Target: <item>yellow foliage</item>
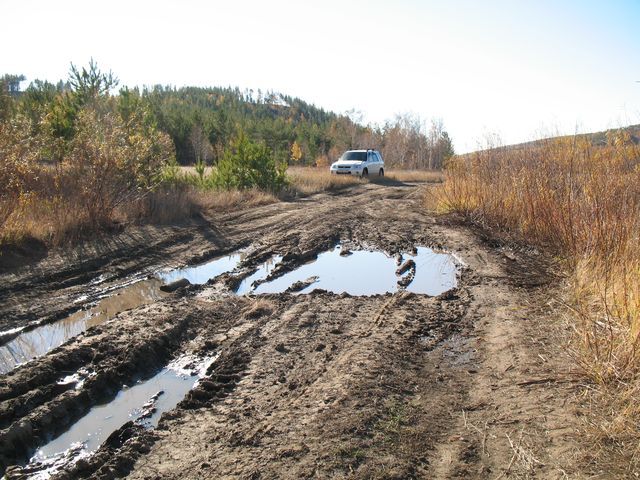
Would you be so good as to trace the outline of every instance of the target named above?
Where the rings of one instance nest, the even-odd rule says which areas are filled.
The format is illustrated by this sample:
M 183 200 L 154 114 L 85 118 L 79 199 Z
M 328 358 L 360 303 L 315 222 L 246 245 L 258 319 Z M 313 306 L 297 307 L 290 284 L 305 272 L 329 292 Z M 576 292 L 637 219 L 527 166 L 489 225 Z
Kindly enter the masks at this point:
M 589 137 L 571 137 L 542 141 L 523 146 L 489 149 L 453 158 L 449 163 L 446 173 L 446 181 L 439 193 L 439 204 L 482 222 L 519 235 L 528 242 L 545 248 L 562 258 L 572 289 L 571 310 L 575 313 L 576 327 L 582 347 L 579 359 L 587 375 L 614 393 L 615 413 L 633 416 L 627 421 L 615 420 L 616 428 L 631 428 L 636 439 L 640 436 L 640 408 L 629 403 L 640 390 L 640 250 L 637 245 L 640 234 L 640 148 L 631 141 L 627 132 L 609 132 L 605 145 L 594 144 Z M 615 429 L 609 425 L 607 434 L 614 434 Z
M 327 168 L 330 164 L 329 157 L 325 154 L 323 154 L 316 157 L 315 163 L 316 167 L 323 168 Z
M 293 163 L 296 164 L 300 162 L 303 156 L 303 153 L 301 148 L 297 141 L 294 141 L 291 147 L 290 152 L 290 158 Z

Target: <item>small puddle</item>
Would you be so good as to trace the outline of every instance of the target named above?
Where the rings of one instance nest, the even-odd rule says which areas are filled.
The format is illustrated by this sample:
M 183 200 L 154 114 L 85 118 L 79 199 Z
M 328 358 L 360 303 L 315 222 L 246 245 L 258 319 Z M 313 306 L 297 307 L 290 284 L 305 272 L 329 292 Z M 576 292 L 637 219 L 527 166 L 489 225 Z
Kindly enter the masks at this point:
M 81 310 L 59 321 L 43 325 L 21 334 L 0 348 L 0 373 L 6 373 L 19 365 L 44 354 L 83 332 L 92 326 L 99 325 L 123 311 L 154 302 L 164 295 L 159 289 L 161 282 L 156 278 L 135 283 L 119 290 L 115 290 L 111 295 L 100 300 L 97 305 L 87 310 Z
M 191 284 L 204 284 L 209 280 L 222 274 L 234 270 L 240 263 L 246 254 L 243 250 L 199 265 L 174 270 L 165 272 L 159 272 L 156 274 L 164 284 L 168 284 L 185 277 Z
M 32 474 L 37 472 L 36 478 L 48 478 L 65 466 L 71 465 L 81 458 L 87 457 L 97 450 L 110 434 L 131 420 L 149 428 L 156 427 L 162 413 L 173 409 L 197 383 L 216 357 L 196 361 L 193 357 L 183 357 L 171 363 L 150 379 L 138 382 L 132 386 L 121 390 L 113 400 L 106 404 L 94 406 L 89 412 L 64 433 L 36 451 L 23 470 Z
M 418 247 L 416 254 L 404 254 L 399 265 L 395 258 L 378 251 L 359 251 L 343 252 L 340 245 L 331 250 L 320 254 L 315 261 L 305 264 L 282 276 L 251 289 L 238 290 L 238 294 L 251 293 L 259 294 L 270 293 L 281 293 L 291 289 L 303 294 L 320 288 L 334 293 L 346 293 L 357 296 L 363 296 L 393 292 L 403 289 L 416 293 L 435 296 L 455 287 L 457 283 L 457 267 L 454 259 L 450 254 L 437 253 L 426 247 Z M 415 268 L 399 273 L 399 267 L 410 259 L 415 263 Z

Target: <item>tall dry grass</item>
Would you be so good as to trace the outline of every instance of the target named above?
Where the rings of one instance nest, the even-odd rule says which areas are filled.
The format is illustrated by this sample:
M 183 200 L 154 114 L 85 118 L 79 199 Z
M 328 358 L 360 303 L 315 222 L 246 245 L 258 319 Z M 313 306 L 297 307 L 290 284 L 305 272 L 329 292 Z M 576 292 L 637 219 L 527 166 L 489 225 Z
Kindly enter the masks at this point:
M 362 180 L 357 177 L 349 175 L 331 175 L 328 168 L 300 167 L 289 167 L 287 172 L 290 184 L 290 189 L 294 194 L 309 195 L 316 193 L 327 191 L 334 191 L 356 184 Z
M 489 149 L 453 159 L 446 170 L 446 181 L 439 193 L 440 207 L 463 214 L 487 227 L 509 232 L 558 256 L 564 263 L 571 287 L 569 305 L 580 347 L 577 353 L 577 360 L 598 387 L 597 391 L 610 407 L 608 415 L 600 419 L 600 434 L 609 439 L 632 439 L 633 459 L 640 444 L 640 404 L 637 400 L 640 388 L 640 149 L 624 131 L 609 133 L 605 145 L 594 145 L 589 137 L 570 137 L 543 141 L 519 147 Z
M 389 180 L 401 182 L 437 183 L 442 183 L 444 180 L 444 173 L 440 170 L 393 170 L 385 173 L 385 178 Z
M 290 183 L 290 188 L 295 194 L 308 195 L 328 191 L 336 191 L 346 187 L 368 181 L 377 183 L 412 182 L 441 183 L 444 178 L 442 171 L 432 170 L 394 170 L 390 172 L 385 172 L 385 177 L 379 177 L 376 175 L 372 175 L 367 178 L 363 179 L 356 176 L 346 175 L 331 175 L 327 167 L 289 167 L 287 172 Z

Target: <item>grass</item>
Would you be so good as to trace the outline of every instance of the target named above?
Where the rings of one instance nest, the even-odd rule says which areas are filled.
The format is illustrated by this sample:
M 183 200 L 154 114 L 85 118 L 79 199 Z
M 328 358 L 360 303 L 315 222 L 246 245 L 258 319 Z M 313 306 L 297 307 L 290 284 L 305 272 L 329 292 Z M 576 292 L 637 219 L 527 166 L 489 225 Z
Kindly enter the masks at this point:
M 444 182 L 444 173 L 439 170 L 391 170 L 385 173 L 385 178 L 401 182 L 439 183 Z
M 636 400 L 640 392 L 640 192 L 640 149 L 624 131 L 609 135 L 606 145 L 593 145 L 588 137 L 567 137 L 542 141 L 514 149 L 494 148 L 455 158 L 449 163 L 445 175 L 446 181 L 437 194 L 440 209 L 457 212 L 489 229 L 498 229 L 540 247 L 560 259 L 569 285 L 567 305 L 573 328 L 576 360 L 596 386 L 598 429 L 594 434 L 594 442 L 621 445 L 629 462 L 635 462 L 640 449 L 640 405 Z
M 290 181 L 290 188 L 295 192 L 303 196 L 328 191 L 335 191 L 361 182 L 360 178 L 349 175 L 331 175 L 327 168 L 305 167 L 291 167 L 287 170 Z
M 367 179 L 363 179 L 349 175 L 331 175 L 328 170 L 328 167 L 289 167 L 288 172 L 290 180 L 290 186 L 293 191 L 304 196 L 327 191 L 337 191 L 343 188 L 369 181 L 376 183 L 413 182 L 438 183 L 442 182 L 444 178 L 443 172 L 439 171 L 401 170 L 392 170 L 385 173 L 385 177 L 381 178 L 376 176 L 371 176 Z
M 130 192 L 114 190 L 101 193 L 97 190 L 100 185 L 109 185 L 101 174 L 96 175 L 93 183 L 88 182 L 95 177 L 81 176 L 68 167 L 56 167 L 39 163 L 35 160 L 30 163 L 30 170 L 21 174 L 23 179 L 35 179 L 23 188 L 24 193 L 5 203 L 12 207 L 0 226 L 0 244 L 19 244 L 30 237 L 54 246 L 81 242 L 100 233 L 132 224 L 156 224 L 163 225 L 178 224 L 201 214 L 216 214 L 276 202 L 281 199 L 311 195 L 322 192 L 332 192 L 369 181 L 382 184 L 400 182 L 442 182 L 443 176 L 442 172 L 399 170 L 390 172 L 384 178 L 374 177 L 366 179 L 350 176 L 331 175 L 327 168 L 301 167 L 290 167 L 287 172 L 288 184 L 279 195 L 253 188 L 241 190 L 237 189 L 223 190 L 213 188 L 206 182 L 201 181 L 195 167 L 181 167 L 170 169 L 165 181 L 154 189 Z M 99 214 L 87 208 L 86 191 L 97 193 L 89 198 L 90 204 Z M 104 208 L 103 196 L 109 194 L 110 208 Z M 210 176 L 212 167 L 207 167 L 204 173 L 204 179 Z M 99 215 L 99 224 L 95 219 Z

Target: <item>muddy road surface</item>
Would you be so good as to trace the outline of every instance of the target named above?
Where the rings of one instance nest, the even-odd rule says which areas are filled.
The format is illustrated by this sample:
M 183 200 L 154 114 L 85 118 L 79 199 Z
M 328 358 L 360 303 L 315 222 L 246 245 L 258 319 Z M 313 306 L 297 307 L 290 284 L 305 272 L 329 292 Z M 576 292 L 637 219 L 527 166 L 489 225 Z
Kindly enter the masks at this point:
M 141 229 L 38 259 L 13 257 L 0 274 L 0 315 L 2 374 L 0 378 L 0 470 L 9 478 L 254 478 L 580 478 L 587 473 L 576 466 L 578 418 L 570 365 L 556 339 L 556 321 L 550 316 L 549 293 L 557 288 L 538 253 L 492 241 L 452 218 L 428 215 L 423 200 L 429 184 L 362 183 L 341 192 L 246 209 L 178 227 Z

